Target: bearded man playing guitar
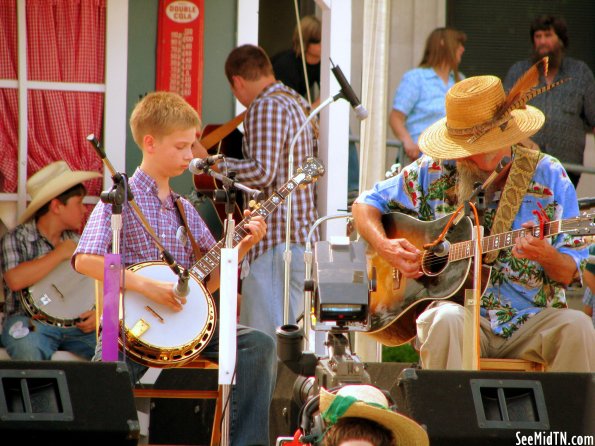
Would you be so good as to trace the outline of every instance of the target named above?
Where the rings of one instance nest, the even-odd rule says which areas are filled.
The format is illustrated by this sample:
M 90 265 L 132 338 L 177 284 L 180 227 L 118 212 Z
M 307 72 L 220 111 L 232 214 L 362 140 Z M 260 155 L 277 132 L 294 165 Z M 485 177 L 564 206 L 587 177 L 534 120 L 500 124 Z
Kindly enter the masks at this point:
M 579 279 L 588 253 L 583 239 L 560 229 L 555 237 L 542 237 L 556 219 L 571 219 L 579 215 L 576 192 L 559 160 L 519 144 L 541 129 L 545 118 L 539 110 L 524 103 L 537 92 L 523 86 L 505 95 L 500 79 L 493 76 L 478 76 L 461 81 L 450 89 L 446 98 L 446 116 L 425 130 L 419 141 L 423 156 L 396 176 L 380 182 L 359 197 L 353 207 L 353 214 L 358 231 L 393 273 L 385 290 L 380 292 L 383 277 L 378 276 L 379 296 L 371 302 L 372 322 L 371 336 L 382 339 L 384 331 L 392 331 L 391 340 L 403 334 L 403 342 L 416 336 L 422 367 L 426 369 L 462 369 L 464 307 L 450 300 L 433 300 L 432 297 L 450 297 L 461 287 L 470 268 L 466 266 L 461 269 L 463 277 L 453 277 L 450 264 L 442 278 L 437 267 L 439 258 L 445 265 L 459 253 L 459 244 L 442 246 L 446 253 L 432 253 L 431 243 L 447 225 L 446 219 L 431 237 L 420 243 L 412 230 L 402 231 L 405 225 L 413 226 L 416 217 L 427 226 L 453 212 L 461 204 L 470 199 L 477 183 L 482 184 L 505 157 L 513 158 L 510 168 L 497 177 L 485 193 L 485 209 L 480 223 L 490 236 L 514 229 L 513 233 L 494 239 L 503 243 L 485 249 L 493 270 L 481 299 L 480 342 L 482 357 L 524 359 L 544 364 L 548 371 L 595 372 L 595 331 L 588 317 L 582 312 L 566 308 L 565 287 Z M 413 331 L 406 336 L 387 321 L 410 308 Z M 386 215 L 392 211 L 410 214 L 387 230 Z M 461 223 L 457 222 L 445 237 L 456 236 Z M 398 295 L 402 288 L 407 289 L 400 303 L 391 294 Z M 421 297 L 426 298 L 423 308 L 415 302 Z M 466 234 L 470 240 L 474 231 L 468 230 Z

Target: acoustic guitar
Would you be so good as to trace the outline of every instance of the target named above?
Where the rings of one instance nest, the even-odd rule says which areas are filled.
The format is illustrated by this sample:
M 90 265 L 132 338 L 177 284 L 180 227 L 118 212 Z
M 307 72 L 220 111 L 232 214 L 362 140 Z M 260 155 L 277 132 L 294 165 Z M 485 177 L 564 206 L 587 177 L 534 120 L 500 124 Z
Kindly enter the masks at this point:
M 418 279 L 406 279 L 370 247 L 367 254 L 369 277 L 377 276 L 376 291 L 371 293 L 370 304 L 371 329 L 367 333 L 386 346 L 397 346 L 408 342 L 416 336 L 416 319 L 430 303 L 436 300 L 452 300 L 462 304 L 465 290 L 473 287 L 472 266 L 475 253 L 475 242 L 472 238 L 473 225 L 470 218 L 464 216 L 458 224 L 452 226 L 445 238 L 449 247 L 446 253 L 423 250 L 423 246 L 436 240 L 450 219 L 450 215 L 431 222 L 425 222 L 401 213 L 396 212 L 383 215 L 382 222 L 388 238 L 406 238 L 419 249 L 423 251 L 421 266 L 424 275 Z M 551 237 L 561 233 L 570 233 L 576 236 L 595 234 L 595 212 L 564 220 L 556 220 L 545 223 L 543 229 L 543 237 Z M 536 226 L 483 237 L 481 241 L 481 248 L 483 253 L 513 246 L 517 238 L 530 234 L 537 237 L 541 235 L 541 226 Z M 482 265 L 482 295 L 488 283 L 491 267 Z

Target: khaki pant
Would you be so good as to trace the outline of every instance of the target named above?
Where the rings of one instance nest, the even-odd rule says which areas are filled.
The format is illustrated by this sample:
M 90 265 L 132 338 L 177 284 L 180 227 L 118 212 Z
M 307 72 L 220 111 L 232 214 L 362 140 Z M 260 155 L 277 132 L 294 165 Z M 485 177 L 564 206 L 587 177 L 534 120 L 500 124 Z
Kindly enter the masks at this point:
M 480 335 L 481 357 L 523 359 L 545 364 L 548 371 L 561 372 L 595 372 L 595 330 L 591 321 L 585 314 L 576 310 L 547 308 L 530 318 L 508 339 L 494 334 L 491 330 L 489 321 L 485 318 L 481 317 Z M 421 362 L 424 369 L 441 369 L 460 370 L 462 366 L 462 350 L 464 307 L 452 302 L 438 302 L 422 313 L 417 320 L 417 340 L 420 351 Z

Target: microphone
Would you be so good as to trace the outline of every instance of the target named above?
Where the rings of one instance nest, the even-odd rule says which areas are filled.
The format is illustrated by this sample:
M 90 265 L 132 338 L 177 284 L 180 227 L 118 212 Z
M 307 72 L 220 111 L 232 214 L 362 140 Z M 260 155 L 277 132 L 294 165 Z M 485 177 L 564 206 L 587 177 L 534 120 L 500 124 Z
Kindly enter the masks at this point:
M 432 253 L 433 252 L 436 257 L 442 257 L 446 255 L 448 255 L 450 248 L 450 244 L 447 240 L 443 240 L 435 246 L 429 249 Z
M 342 97 L 346 99 L 351 105 L 354 110 L 356 116 L 359 120 L 363 120 L 367 118 L 368 112 L 361 104 L 353 89 L 345 77 L 342 71 L 338 65 L 334 65 L 331 69 L 335 77 L 341 88 L 341 93 Z
M 487 189 L 487 188 L 491 183 L 502 171 L 510 162 L 511 161 L 510 157 L 506 156 L 504 156 L 500 161 L 494 170 L 484 182 L 482 186 L 483 189 Z
M 224 158 L 224 154 L 219 154 L 215 155 L 209 156 L 205 158 L 194 158 L 190 163 L 188 169 L 191 173 L 196 174 L 201 174 L 205 172 L 208 168 L 208 167 L 213 165 L 220 159 Z
M 182 269 L 182 271 L 179 275 L 178 282 L 174 285 L 173 290 L 174 294 L 177 298 L 181 298 L 186 297 L 189 293 L 189 271 L 186 269 Z
M 471 201 L 475 199 L 479 194 L 486 190 L 490 185 L 500 174 L 505 168 L 510 167 L 511 158 L 505 155 L 499 162 L 495 169 L 482 184 L 480 183 L 474 186 L 473 192 L 467 201 Z

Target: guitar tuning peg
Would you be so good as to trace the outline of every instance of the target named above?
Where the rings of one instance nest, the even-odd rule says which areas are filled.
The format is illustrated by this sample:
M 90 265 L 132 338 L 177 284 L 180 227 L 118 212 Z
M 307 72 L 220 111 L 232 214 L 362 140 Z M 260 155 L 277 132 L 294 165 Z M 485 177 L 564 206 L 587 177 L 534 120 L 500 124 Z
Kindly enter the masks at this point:
M 297 187 L 301 190 L 307 189 L 306 188 L 308 184 L 309 183 L 302 183 Z
M 253 199 L 249 201 L 248 205 L 251 210 L 256 210 L 256 209 L 260 208 L 260 203 L 259 203 L 255 200 Z

